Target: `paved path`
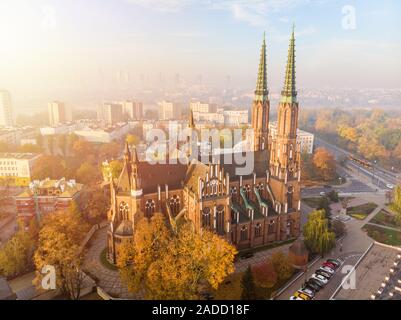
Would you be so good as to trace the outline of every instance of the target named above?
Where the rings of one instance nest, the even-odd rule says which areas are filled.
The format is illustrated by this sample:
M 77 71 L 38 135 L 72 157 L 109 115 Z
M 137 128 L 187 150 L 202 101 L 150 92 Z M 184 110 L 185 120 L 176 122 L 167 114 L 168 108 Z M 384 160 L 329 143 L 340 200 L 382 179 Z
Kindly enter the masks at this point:
M 401 232 L 401 229 L 400 228 L 396 228 L 382 225 L 374 223 L 369 222 L 366 224 L 378 227 L 385 229 L 391 230 L 399 232 Z
M 96 281 L 97 285 L 113 297 L 118 298 L 124 298 L 126 299 L 135 298 L 135 296 L 129 293 L 127 287 L 122 282 L 120 278 L 118 270 L 111 270 L 104 266 L 100 260 L 100 256 L 102 252 L 106 247 L 107 232 L 107 228 L 103 228 L 96 231 L 89 243 L 85 254 L 84 265 L 84 270 Z

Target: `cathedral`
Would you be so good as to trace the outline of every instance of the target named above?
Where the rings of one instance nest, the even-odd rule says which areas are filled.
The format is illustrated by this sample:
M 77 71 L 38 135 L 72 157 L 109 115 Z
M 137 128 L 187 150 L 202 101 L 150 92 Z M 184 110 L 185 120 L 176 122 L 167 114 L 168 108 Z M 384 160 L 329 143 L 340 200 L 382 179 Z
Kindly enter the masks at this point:
M 135 147 L 132 151 L 126 144 L 124 154 L 124 166 L 119 178 L 110 182 L 111 205 L 108 215 L 108 259 L 116 264 L 119 246 L 124 240 L 133 238 L 136 223 L 140 217 L 150 218 L 156 212 L 161 212 L 169 219 L 183 218 L 192 222 L 196 231 L 207 229 L 216 233 L 241 250 L 299 237 L 300 230 L 300 147 L 296 139 L 298 123 L 298 107 L 295 71 L 295 38 L 293 29 L 290 40 L 284 84 L 278 108 L 278 131 L 274 140 L 270 137 L 268 128 L 270 104 L 267 82 L 266 43 L 263 39 L 252 111 L 252 140 L 254 165 L 253 172 L 247 175 L 236 175 L 236 164 L 225 164 L 223 158 L 206 163 L 193 159 L 186 164 L 177 163 L 155 164 L 139 160 Z M 197 130 L 191 113 L 188 127 Z

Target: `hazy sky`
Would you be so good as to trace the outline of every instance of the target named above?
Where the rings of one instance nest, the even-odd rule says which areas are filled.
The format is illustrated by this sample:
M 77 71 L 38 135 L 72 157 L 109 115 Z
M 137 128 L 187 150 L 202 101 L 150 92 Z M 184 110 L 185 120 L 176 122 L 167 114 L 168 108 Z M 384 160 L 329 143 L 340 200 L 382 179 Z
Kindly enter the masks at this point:
M 262 35 L 265 29 L 268 48 L 269 84 L 278 87 L 282 86 L 289 37 L 292 21 L 296 23 L 298 83 L 302 87 L 369 87 L 399 88 L 401 81 L 401 2 L 397 0 L 378 1 L 370 0 L 339 1 L 333 0 L 110 0 L 0 0 L 0 88 L 9 90 L 16 104 L 29 104 L 36 105 L 48 100 L 76 98 L 96 92 L 100 100 L 107 99 L 109 91 L 122 85 L 136 86 L 142 74 L 152 79 L 157 79 L 160 73 L 169 82 L 177 72 L 184 79 L 194 82 L 198 74 L 202 75 L 203 83 L 223 86 L 228 74 L 231 78 L 232 85 L 248 88 L 254 87 Z M 355 10 L 355 29 L 352 20 L 344 29 L 344 6 L 352 6 Z

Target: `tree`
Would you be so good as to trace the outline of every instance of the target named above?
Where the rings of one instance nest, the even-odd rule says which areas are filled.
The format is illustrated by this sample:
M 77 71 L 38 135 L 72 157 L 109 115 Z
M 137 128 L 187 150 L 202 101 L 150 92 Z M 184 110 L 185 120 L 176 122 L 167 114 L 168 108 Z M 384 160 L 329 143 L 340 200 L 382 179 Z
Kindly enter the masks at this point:
M 84 275 L 81 271 L 83 256 L 79 249 L 82 241 L 85 236 L 88 229 L 87 225 L 77 214 L 71 207 L 68 211 L 56 212 L 47 216 L 43 220 L 43 225 L 39 233 L 38 247 L 34 255 L 34 264 L 39 272 L 45 265 L 50 265 L 54 267 L 56 272 L 56 286 L 66 295 L 73 299 L 79 299 L 81 287 L 84 279 Z M 43 274 L 37 272 L 36 282 L 40 283 Z
M 307 223 L 304 225 L 303 232 L 304 237 L 306 246 L 313 252 L 321 254 L 322 256 L 329 251 L 335 246 L 335 236 L 334 232 L 330 231 L 328 225 L 328 220 L 323 210 L 316 210 L 309 214 Z
M 395 219 L 396 223 L 400 226 L 401 226 L 401 186 L 397 186 L 394 191 L 394 198 L 393 202 L 390 207 L 396 214 Z
M 37 179 L 42 180 L 48 178 L 54 179 L 58 179 L 65 175 L 65 163 L 61 157 L 57 156 L 47 155 L 42 156 L 35 162 L 32 174 L 33 179 Z
M 24 144 L 19 148 L 19 152 L 24 153 L 41 153 L 43 151 L 41 147 L 39 145 L 31 144 Z
M 102 189 L 96 188 L 90 188 L 86 193 L 86 202 L 87 206 L 86 207 L 85 214 L 86 220 L 92 223 L 92 224 L 101 222 L 103 220 L 107 217 L 106 213 L 109 206 L 109 202 L 104 193 Z
M 339 201 L 338 191 L 337 193 L 335 190 L 331 190 L 333 191 L 330 191 L 327 195 L 329 199 L 333 202 L 338 203 Z
M 334 157 L 330 152 L 323 148 L 318 148 L 315 153 L 313 157 L 313 163 L 317 170 L 320 176 L 326 181 L 332 180 L 335 176 L 336 168 L 336 162 Z
M 191 222 L 183 222 L 176 231 L 166 226 L 165 219 L 162 214 L 155 214 L 149 221 L 145 218 L 139 219 L 133 241 L 124 243 L 119 256 L 118 263 L 123 281 L 127 283 L 129 290 L 136 292 L 141 289 L 147 299 L 198 299 L 201 284 L 207 283 L 216 289 L 226 276 L 234 271 L 233 263 L 236 252 L 235 248 L 214 233 L 207 231 L 200 233 L 194 232 Z
M 126 138 L 126 140 L 130 146 L 137 145 L 140 141 L 139 137 L 135 135 L 131 134 L 128 134 Z
M 319 200 L 317 206 L 317 210 L 323 210 L 325 214 L 326 218 L 328 218 L 331 212 L 329 199 L 328 198 L 327 196 L 321 196 Z
M 121 149 L 119 144 L 115 142 L 109 142 L 111 143 L 102 144 L 100 147 L 99 152 L 100 156 L 106 159 L 112 159 L 117 158 L 119 154 Z
M 279 251 L 272 254 L 271 261 L 276 272 L 279 280 L 285 280 L 291 277 L 294 271 L 293 265 L 292 264 L 289 259 L 288 255 L 285 255 L 283 252 Z
M 123 165 L 122 161 L 118 160 L 114 160 L 109 163 L 109 164 L 111 172 L 113 178 L 117 179 L 120 175 L 122 171 L 123 167 Z
M 254 279 L 253 274 L 250 266 L 249 265 L 247 269 L 244 273 L 241 280 L 241 286 L 242 290 L 241 297 L 242 300 L 256 300 L 257 298 L 256 288 Z
M 94 154 L 94 149 L 91 143 L 87 141 L 83 140 L 78 140 L 73 143 L 73 147 L 72 148 L 74 156 L 78 158 L 83 159 L 87 158 L 89 156 Z
M 76 176 L 78 181 L 81 183 L 89 185 L 94 183 L 99 180 L 99 170 L 96 169 L 92 164 L 88 162 L 84 162 L 79 168 L 76 172 Z
M 2 276 L 9 277 L 15 276 L 20 274 L 27 270 L 32 264 L 31 260 L 34 246 L 34 242 L 28 233 L 22 230 L 18 232 L 9 240 L 5 244 L 0 250 L 0 273 Z
M 256 265 L 252 266 L 252 271 L 254 276 L 255 282 L 257 285 L 263 288 L 272 288 L 277 282 L 278 277 L 271 260 L 268 259 L 266 262 Z

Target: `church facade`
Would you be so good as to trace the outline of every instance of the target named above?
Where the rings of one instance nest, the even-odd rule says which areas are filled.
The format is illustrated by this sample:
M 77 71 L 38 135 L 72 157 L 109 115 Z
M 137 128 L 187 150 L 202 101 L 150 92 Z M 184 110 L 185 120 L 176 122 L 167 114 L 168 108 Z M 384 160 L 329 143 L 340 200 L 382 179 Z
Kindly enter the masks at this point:
M 179 216 L 191 221 L 198 232 L 206 228 L 216 233 L 241 250 L 298 237 L 300 233 L 300 147 L 296 140 L 298 121 L 298 105 L 295 81 L 295 37 L 293 31 L 291 36 L 284 84 L 278 109 L 278 129 L 274 140 L 270 137 L 268 129 L 270 103 L 267 83 L 266 44 L 263 38 L 256 88 L 252 111 L 253 145 L 252 157 L 254 162 L 252 173 L 245 175 L 236 175 L 236 164 L 224 164 L 224 155 L 215 161 L 206 163 L 193 159 L 186 164 L 177 163 L 155 164 L 139 160 L 135 148 L 131 150 L 126 144 L 123 170 L 119 178 L 111 181 L 111 205 L 108 215 L 108 257 L 111 262 L 117 263 L 119 244 L 128 239 L 132 239 L 138 219 L 145 217 L 150 218 L 156 212 L 161 212 L 169 219 L 174 219 Z M 195 130 L 195 124 L 191 113 L 188 127 Z

